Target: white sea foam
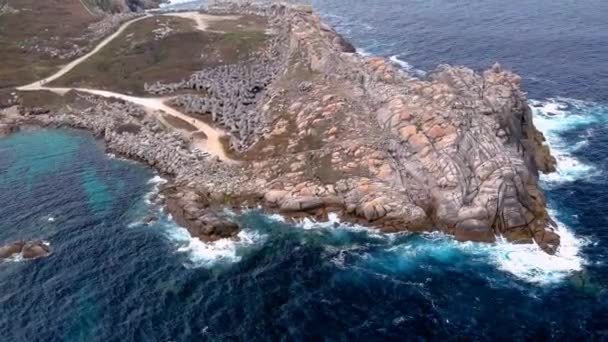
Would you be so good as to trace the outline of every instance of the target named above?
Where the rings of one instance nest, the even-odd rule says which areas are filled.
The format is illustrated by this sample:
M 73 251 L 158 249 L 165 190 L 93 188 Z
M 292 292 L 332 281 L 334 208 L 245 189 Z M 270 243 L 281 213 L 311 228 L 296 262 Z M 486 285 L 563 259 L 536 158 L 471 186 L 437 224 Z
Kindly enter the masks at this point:
M 558 98 L 545 101 L 530 100 L 534 115 L 534 124 L 545 136 L 553 154 L 557 161 L 557 172 L 542 176 L 541 180 L 547 185 L 571 182 L 580 179 L 587 179 L 597 175 L 600 171 L 590 165 L 584 163 L 573 156 L 574 152 L 587 144 L 586 139 L 593 130 L 587 129 L 587 136 L 581 137 L 581 141 L 573 144 L 562 140 L 561 134 L 576 129 L 593 125 L 603 120 L 602 113 L 595 104 L 571 99 Z
M 18 254 L 14 254 L 8 258 L 0 260 L 0 262 L 21 262 L 25 260 L 23 257 L 22 253 L 16 253 Z
M 367 57 L 372 56 L 372 53 L 363 48 L 357 48 L 356 50 L 358 54 L 364 57 Z
M 398 55 L 395 55 L 390 57 L 390 61 L 399 66 L 407 71 L 409 71 L 413 69 L 413 68 L 409 63 L 398 58 Z
M 532 283 L 547 284 L 558 282 L 562 280 L 573 272 L 581 271 L 585 264 L 585 260 L 580 254 L 580 250 L 588 241 L 575 237 L 573 233 L 562 224 L 558 222 L 558 227 L 556 231 L 560 236 L 560 247 L 555 255 L 550 255 L 541 250 L 536 244 L 513 244 L 502 240 L 487 249 L 492 261 L 496 264 L 499 269 L 506 271 L 524 280 Z
M 266 217 L 273 221 L 284 223 L 286 222 L 286 221 L 285 217 L 279 214 L 269 214 L 271 215 L 267 215 Z
M 212 242 L 204 242 L 197 238 L 192 237 L 187 229 L 178 226 L 174 224 L 167 228 L 167 233 L 168 237 L 179 245 L 178 252 L 187 253 L 189 261 L 192 263 L 187 266 L 198 267 L 204 267 L 208 268 L 220 263 L 235 263 L 240 261 L 244 252 L 253 247 L 261 245 L 266 239 L 265 235 L 245 229 L 240 232 L 236 238 L 230 238 L 222 239 Z
M 419 69 L 415 69 L 412 65 L 405 61 L 398 58 L 398 54 L 390 57 L 390 61 L 393 63 L 397 65 L 405 71 L 409 72 L 412 75 L 419 77 L 424 77 L 427 75 L 426 71 Z
M 425 255 L 448 262 L 457 254 L 462 253 L 479 257 L 494 265 L 500 270 L 507 272 L 524 281 L 544 285 L 561 281 L 573 272 L 581 271 L 586 262 L 580 254 L 580 248 L 589 242 L 584 239 L 578 238 L 563 224 L 557 221 L 556 233 L 560 235 L 561 241 L 560 246 L 555 255 L 550 255 L 545 252 L 536 244 L 515 244 L 508 242 L 501 238 L 495 243 L 458 242 L 450 236 L 440 232 L 421 233 L 425 242 L 410 241 L 395 243 L 399 235 L 393 234 L 383 234 L 374 229 L 354 224 L 341 223 L 336 214 L 329 214 L 329 221 L 321 222 L 306 218 L 294 226 L 307 230 L 323 229 L 334 230 L 347 230 L 355 232 L 365 231 L 370 237 L 381 238 L 386 242 L 386 251 L 393 252 L 415 264 L 417 258 Z M 331 259 L 342 268 L 344 260 L 343 253 L 334 253 L 336 260 Z M 358 245 L 343 248 L 345 252 L 359 249 Z M 367 255 L 366 258 L 373 258 L 373 255 Z
M 366 227 L 361 225 L 348 223 L 341 221 L 336 213 L 328 213 L 328 221 L 318 221 L 312 218 L 303 218 L 300 222 L 296 223 L 296 226 L 305 230 L 324 229 L 329 229 L 346 230 L 356 232 L 366 232 L 370 236 L 388 238 L 391 236 L 388 234 L 382 234 L 376 229 L 370 227 Z
M 153 186 L 151 190 L 144 197 L 145 202 L 149 205 L 152 204 L 152 200 L 159 192 L 162 185 L 167 183 L 168 181 L 160 176 L 156 175 L 148 181 L 148 184 L 153 184 Z
M 148 184 L 163 184 L 167 182 L 167 180 L 158 175 L 156 175 L 148 181 Z
M 407 242 L 403 244 L 393 246 L 389 249 L 400 255 L 409 262 L 417 262 L 416 258 L 427 256 L 450 263 L 455 256 L 461 252 L 478 260 L 485 260 L 500 270 L 511 274 L 517 278 L 530 283 L 545 285 L 560 282 L 574 272 L 581 271 L 585 264 L 585 260 L 580 254 L 580 250 L 588 241 L 575 237 L 563 224 L 559 224 L 557 231 L 561 238 L 561 243 L 556 255 L 548 255 L 537 244 L 515 244 L 508 242 L 501 238 L 495 243 L 461 242 L 456 241 L 451 237 L 439 232 L 423 234 L 426 243 L 419 244 Z

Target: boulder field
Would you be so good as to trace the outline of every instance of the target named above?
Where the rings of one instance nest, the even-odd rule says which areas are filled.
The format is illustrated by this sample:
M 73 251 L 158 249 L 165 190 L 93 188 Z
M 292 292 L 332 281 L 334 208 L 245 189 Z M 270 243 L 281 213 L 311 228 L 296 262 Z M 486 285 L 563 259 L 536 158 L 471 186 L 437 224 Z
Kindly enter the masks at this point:
M 499 235 L 515 243 L 536 243 L 548 253 L 556 253 L 560 239 L 548 214 L 544 195 L 538 184 L 539 172 L 555 172 L 555 163 L 541 133 L 535 128 L 520 77 L 496 64 L 480 74 L 468 68 L 442 65 L 422 80 L 399 69 L 385 58 L 358 56 L 352 46 L 307 7 L 280 5 L 210 7 L 210 14 L 254 15 L 268 18 L 269 45 L 253 59 L 199 71 L 179 83 L 145 85 L 148 91 L 170 99 L 168 103 L 192 115 L 208 115 L 209 120 L 228 132 L 227 145 L 235 162 L 228 163 L 196 154 L 181 135 L 162 130 L 154 116 L 128 103 L 89 99 L 96 104 L 84 113 L 66 110 L 38 115 L 34 118 L 23 109 L 23 120 L 49 126 L 68 126 L 89 129 L 104 138 L 110 150 L 147 163 L 174 178 L 163 192 L 167 207 L 178 223 L 206 241 L 235 236 L 239 229 L 219 210 L 226 205 L 235 208 L 258 206 L 293 217 L 312 216 L 322 219 L 335 212 L 343 219 L 375 227 L 387 232 L 439 230 L 454 235 L 457 240 L 493 242 Z M 119 130 L 125 124 L 137 125 L 138 130 Z

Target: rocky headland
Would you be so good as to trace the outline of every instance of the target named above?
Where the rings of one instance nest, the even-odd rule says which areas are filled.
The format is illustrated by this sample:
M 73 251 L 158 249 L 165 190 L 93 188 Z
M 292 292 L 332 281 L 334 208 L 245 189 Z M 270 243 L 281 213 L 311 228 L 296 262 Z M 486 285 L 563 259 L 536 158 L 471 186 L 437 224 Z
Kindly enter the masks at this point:
M 493 242 L 499 235 L 514 243 L 536 243 L 548 253 L 555 253 L 560 244 L 538 182 L 539 172 L 554 172 L 555 163 L 541 133 L 535 128 L 520 77 L 496 65 L 480 74 L 466 68 L 441 65 L 424 80 L 412 76 L 385 59 L 359 56 L 345 40 L 307 7 L 277 4 L 264 6 L 236 5 L 209 8 L 209 14 L 265 17 L 269 39 L 263 50 L 235 63 L 210 66 L 179 82 L 146 84 L 144 90 L 167 99 L 166 103 L 192 117 L 206 121 L 227 132 L 223 141 L 231 159 L 222 161 L 192 144 L 191 135 L 162 121 L 163 115 L 123 100 L 109 100 L 91 95 L 76 95 L 87 104 L 84 109 L 67 106 L 60 109 L 34 111 L 16 99 L 0 113 L 0 130 L 9 133 L 20 125 L 66 126 L 90 130 L 105 141 L 109 150 L 146 163 L 173 178 L 162 190 L 162 201 L 178 223 L 188 228 L 192 234 L 206 240 L 236 236 L 239 228 L 221 213 L 225 206 L 236 208 L 260 206 L 290 217 L 313 216 L 321 220 L 336 212 L 342 219 L 379 228 L 386 232 L 439 230 L 454 235 L 458 240 Z

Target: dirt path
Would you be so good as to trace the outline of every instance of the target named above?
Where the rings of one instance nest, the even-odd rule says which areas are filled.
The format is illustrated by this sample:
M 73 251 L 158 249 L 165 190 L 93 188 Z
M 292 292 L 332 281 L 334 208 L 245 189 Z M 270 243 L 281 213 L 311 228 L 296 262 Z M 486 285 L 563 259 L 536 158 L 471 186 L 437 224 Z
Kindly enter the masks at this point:
M 108 98 L 116 98 L 137 104 L 154 111 L 158 110 L 187 122 L 191 124 L 206 135 L 206 142 L 195 142 L 195 146 L 200 149 L 204 146 L 204 151 L 212 155 L 219 157 L 221 161 L 230 162 L 235 162 L 228 157 L 222 144 L 221 139 L 226 134 L 222 131 L 214 128 L 202 121 L 187 115 L 172 108 L 165 104 L 166 98 L 156 98 L 136 97 L 104 90 L 81 88 L 57 87 L 48 87 L 47 84 L 61 77 L 92 56 L 121 34 L 127 28 L 134 23 L 147 18 L 151 17 L 151 15 L 146 15 L 132 20 L 125 23 L 114 33 L 103 40 L 91 51 L 85 55 L 69 63 L 63 67 L 55 74 L 39 81 L 23 86 L 16 88 L 20 91 L 29 91 L 48 90 L 62 95 L 72 90 Z M 195 11 L 185 16 L 181 15 L 186 13 L 174 13 L 177 17 L 198 18 L 194 19 L 202 30 L 207 27 L 203 15 L 199 15 Z
M 88 53 L 69 63 L 61 68 L 58 72 L 51 76 L 24 86 L 18 87 L 17 90 L 24 91 L 41 90 L 44 85 L 61 77 L 72 70 L 77 66 L 98 52 L 121 34 L 130 26 L 134 23 L 152 16 L 146 15 L 141 17 L 136 18 L 125 23 L 115 32 L 103 40 L 92 50 Z

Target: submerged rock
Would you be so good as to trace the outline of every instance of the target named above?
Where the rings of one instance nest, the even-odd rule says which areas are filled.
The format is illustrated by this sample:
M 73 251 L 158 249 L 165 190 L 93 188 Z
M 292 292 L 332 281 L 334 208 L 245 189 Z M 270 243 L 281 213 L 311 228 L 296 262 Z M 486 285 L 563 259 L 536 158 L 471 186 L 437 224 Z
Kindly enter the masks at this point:
M 0 247 L 0 259 L 6 259 L 14 256 L 20 253 L 24 259 L 35 259 L 44 257 L 48 256 L 51 252 L 50 247 L 49 249 L 48 244 L 43 241 L 38 240 L 34 241 L 27 241 L 20 240 L 11 243 Z
M 167 196 L 166 202 L 168 211 L 176 222 L 187 229 L 193 237 L 197 237 L 203 241 L 214 241 L 219 239 L 235 237 L 239 233 L 240 229 L 239 225 L 231 220 L 223 213 L 221 207 L 210 207 L 208 202 L 205 197 L 183 189 L 178 190 L 172 189 L 163 193 Z
M 4 124 L 0 123 L 0 138 L 2 138 L 10 135 L 14 133 L 19 131 L 19 129 L 20 129 L 18 125 L 8 123 Z
M 12 257 L 13 255 L 21 253 L 22 250 L 25 245 L 25 241 L 16 241 L 9 244 L 1 246 L 0 249 L 0 259 L 4 259 Z

